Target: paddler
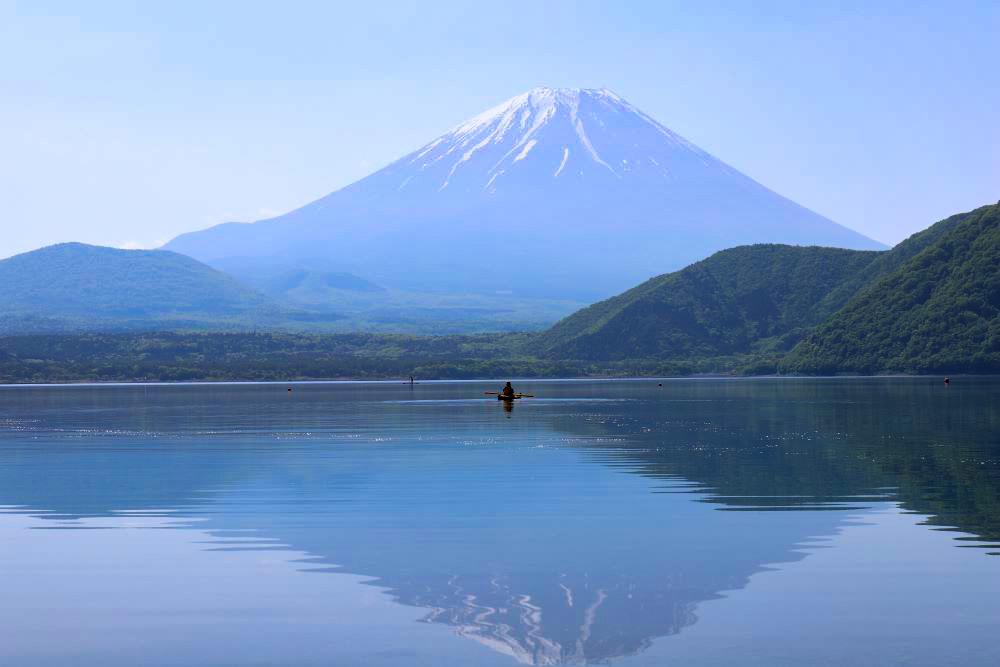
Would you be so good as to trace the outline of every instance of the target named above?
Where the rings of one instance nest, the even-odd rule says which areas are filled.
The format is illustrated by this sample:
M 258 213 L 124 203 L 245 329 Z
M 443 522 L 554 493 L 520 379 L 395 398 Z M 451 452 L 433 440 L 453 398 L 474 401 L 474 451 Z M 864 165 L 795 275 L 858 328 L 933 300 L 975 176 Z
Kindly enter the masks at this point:
M 515 392 L 512 386 L 510 381 L 508 381 L 505 386 L 500 393 L 501 397 L 508 398 L 512 398 L 515 396 Z

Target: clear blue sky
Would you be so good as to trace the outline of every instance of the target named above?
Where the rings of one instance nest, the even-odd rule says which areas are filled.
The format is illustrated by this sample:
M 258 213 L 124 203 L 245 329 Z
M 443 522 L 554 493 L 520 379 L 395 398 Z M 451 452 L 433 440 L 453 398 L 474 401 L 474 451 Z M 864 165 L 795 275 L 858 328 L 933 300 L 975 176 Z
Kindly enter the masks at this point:
M 341 187 L 417 147 L 477 112 L 536 85 L 611 88 L 677 132 L 773 189 L 833 219 L 891 244 L 943 217 L 1000 199 L 1000 2 L 673 3 L 663 2 L 269 2 L 31 2 L 0 3 L 0 257 L 68 239 L 121 246 L 152 246 L 180 233 L 228 220 L 252 220 L 284 212 Z

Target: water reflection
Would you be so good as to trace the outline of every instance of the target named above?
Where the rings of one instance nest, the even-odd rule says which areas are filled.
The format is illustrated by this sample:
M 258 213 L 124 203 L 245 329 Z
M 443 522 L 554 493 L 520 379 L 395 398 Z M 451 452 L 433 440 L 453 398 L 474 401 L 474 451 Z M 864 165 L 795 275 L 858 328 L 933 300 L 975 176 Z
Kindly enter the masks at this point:
M 726 510 L 845 509 L 879 498 L 897 501 L 913 512 L 932 515 L 931 524 L 977 535 L 983 548 L 995 548 L 1000 540 L 1000 381 L 964 377 L 960 392 L 929 379 L 815 381 L 708 384 L 695 383 L 679 392 L 675 386 L 659 403 L 643 403 L 633 415 L 599 410 L 585 419 L 555 418 L 554 428 L 583 437 L 622 438 L 628 446 L 594 447 L 609 462 L 615 461 L 640 474 L 656 478 L 696 480 L 710 494 L 706 501 L 718 503 Z M 675 401 L 684 405 L 663 408 Z
M 804 558 L 804 547 L 834 533 L 848 520 L 891 501 L 936 515 L 935 522 L 981 536 L 974 544 L 998 539 L 1000 485 L 996 475 L 997 385 L 988 383 L 941 398 L 917 383 L 725 383 L 534 385 L 535 393 L 552 398 L 523 403 L 510 412 L 508 403 L 467 399 L 476 385 L 429 385 L 401 388 L 303 386 L 290 398 L 269 387 L 25 390 L 2 392 L 7 416 L 0 446 L 0 502 L 65 528 L 87 525 L 89 517 L 169 516 L 173 526 L 195 525 L 215 536 L 207 551 L 285 549 L 311 554 L 310 569 L 365 575 L 402 604 L 426 609 L 425 621 L 455 628 L 458 633 L 527 665 L 599 662 L 640 653 L 656 638 L 676 634 L 697 621 L 699 605 L 746 586 L 754 574 Z

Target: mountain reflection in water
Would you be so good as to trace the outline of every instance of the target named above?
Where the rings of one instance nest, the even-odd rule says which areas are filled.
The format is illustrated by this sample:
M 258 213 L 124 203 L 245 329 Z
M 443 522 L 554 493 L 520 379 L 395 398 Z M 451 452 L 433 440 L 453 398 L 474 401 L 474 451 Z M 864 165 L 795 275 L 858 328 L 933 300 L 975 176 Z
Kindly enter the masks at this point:
M 961 545 L 987 546 L 1000 540 L 1000 486 L 998 450 L 1000 382 L 963 380 L 946 389 L 927 380 L 671 381 L 667 382 L 532 383 L 539 400 L 522 401 L 508 414 L 497 401 L 465 399 L 484 390 L 477 384 L 422 384 L 418 390 L 389 385 L 301 385 L 291 397 L 280 387 L 267 385 L 0 389 L 6 414 L 0 428 L 0 503 L 71 529 L 79 520 L 141 512 L 196 520 L 225 546 L 241 535 L 245 550 L 278 544 L 309 553 L 325 570 L 365 575 L 400 603 L 427 609 L 426 621 L 455 627 L 458 633 L 527 664 L 578 664 L 637 654 L 657 638 L 676 634 L 697 621 L 698 604 L 747 586 L 753 574 L 804 558 L 806 549 L 874 507 L 897 501 L 910 510 L 934 515 L 933 523 L 976 535 Z

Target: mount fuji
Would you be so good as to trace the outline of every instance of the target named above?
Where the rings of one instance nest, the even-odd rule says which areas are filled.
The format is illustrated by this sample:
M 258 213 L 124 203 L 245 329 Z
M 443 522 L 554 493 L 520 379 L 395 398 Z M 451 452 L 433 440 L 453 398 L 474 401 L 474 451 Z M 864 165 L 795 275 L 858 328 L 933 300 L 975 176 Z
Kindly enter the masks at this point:
M 695 146 L 609 90 L 535 88 L 486 111 L 369 176 L 285 215 L 252 223 L 228 223 L 179 236 L 164 247 L 221 267 L 322 262 L 332 270 L 349 272 L 393 289 L 453 293 L 502 293 L 528 297 L 594 299 L 614 294 L 643 280 L 683 266 L 723 248 L 760 242 L 876 249 L 884 246 L 782 197 Z

